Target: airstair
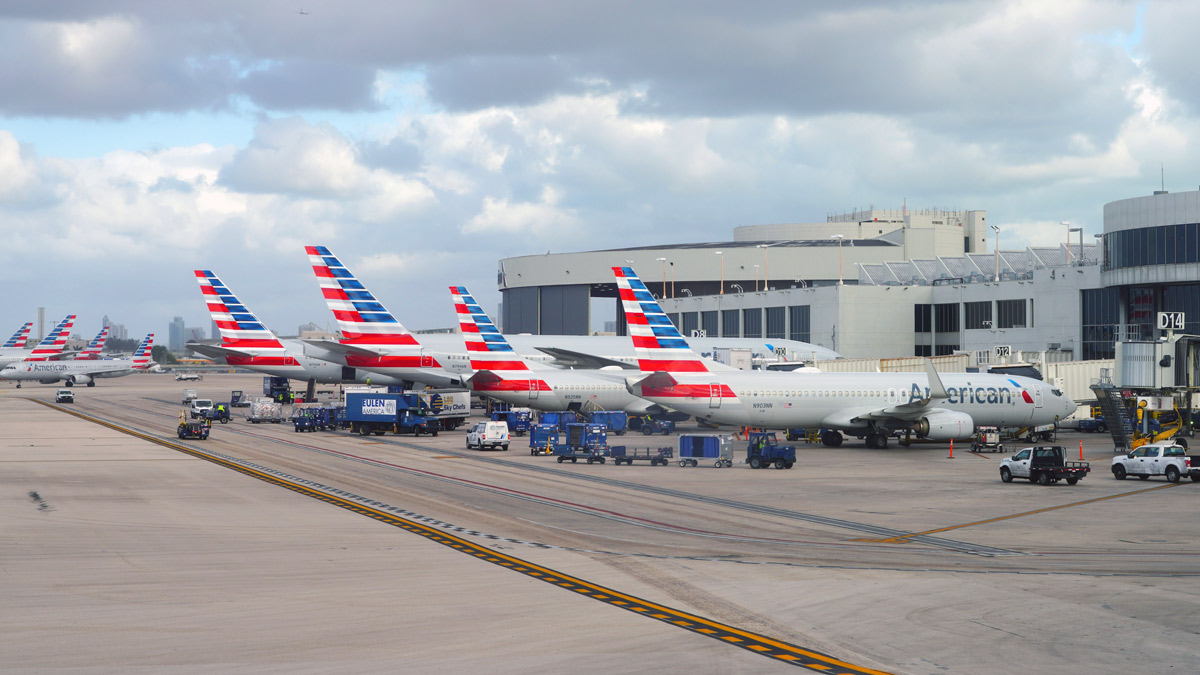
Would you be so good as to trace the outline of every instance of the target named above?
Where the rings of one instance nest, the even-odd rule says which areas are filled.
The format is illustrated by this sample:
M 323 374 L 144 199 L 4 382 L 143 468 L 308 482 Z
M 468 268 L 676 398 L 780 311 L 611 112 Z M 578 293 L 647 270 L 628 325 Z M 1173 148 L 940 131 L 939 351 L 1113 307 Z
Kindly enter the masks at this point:
M 1090 389 L 1094 392 L 1109 430 L 1113 439 L 1115 452 L 1130 452 L 1135 427 L 1134 422 L 1129 410 L 1125 405 L 1121 389 L 1116 388 L 1109 382 L 1102 382 L 1091 385 Z

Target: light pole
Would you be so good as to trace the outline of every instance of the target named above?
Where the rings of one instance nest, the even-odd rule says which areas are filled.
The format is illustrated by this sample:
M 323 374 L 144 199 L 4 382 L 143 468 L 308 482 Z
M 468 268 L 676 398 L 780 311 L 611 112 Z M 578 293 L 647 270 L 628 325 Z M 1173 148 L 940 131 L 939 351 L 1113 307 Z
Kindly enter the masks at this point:
M 830 237 L 838 241 L 839 261 L 839 286 L 844 285 L 843 278 L 842 255 L 842 241 L 844 238 L 844 234 L 834 234 Z
M 722 251 L 719 250 L 714 252 L 720 259 L 720 286 L 719 295 L 724 295 L 724 284 L 723 280 L 724 276 L 724 267 Z
M 674 271 L 674 261 L 669 262 L 671 273 L 671 284 L 670 291 L 671 289 L 670 297 L 674 297 L 675 278 Z
M 756 263 L 754 266 L 756 278 L 756 287 L 755 289 L 757 293 L 759 290 L 759 283 L 758 285 L 759 277 L 759 270 L 760 266 Z
M 662 263 L 663 278 L 662 289 L 660 293 L 660 297 L 665 298 L 667 290 L 666 277 L 666 267 L 667 259 L 664 257 L 660 257 L 655 260 Z
M 1068 233 L 1078 232 L 1080 237 L 1080 252 L 1077 264 L 1082 265 L 1083 261 L 1083 251 L 1082 247 L 1083 241 L 1083 227 L 1077 228 L 1070 228 Z M 1068 238 L 1068 256 L 1069 254 L 1069 236 Z M 1069 257 L 1068 260 L 1069 263 Z
M 1071 255 L 1069 247 L 1071 230 L 1069 221 L 1060 221 L 1061 225 L 1067 228 L 1067 236 L 1066 245 L 1067 243 L 1066 258 L 1067 266 L 1070 266 Z
M 1000 229 L 997 225 L 992 225 L 991 228 L 995 233 L 996 238 L 995 251 L 995 274 L 994 281 L 999 282 L 999 255 L 1000 251 L 999 242 L 999 235 Z
M 757 246 L 763 250 L 763 290 L 765 291 L 769 289 L 768 276 L 769 278 L 767 260 L 767 249 L 771 244 L 760 244 Z
M 1103 249 L 1103 234 L 1093 234 L 1094 238 L 1096 239 L 1097 253 L 1097 258 L 1098 264 L 1102 264 L 1104 262 Z

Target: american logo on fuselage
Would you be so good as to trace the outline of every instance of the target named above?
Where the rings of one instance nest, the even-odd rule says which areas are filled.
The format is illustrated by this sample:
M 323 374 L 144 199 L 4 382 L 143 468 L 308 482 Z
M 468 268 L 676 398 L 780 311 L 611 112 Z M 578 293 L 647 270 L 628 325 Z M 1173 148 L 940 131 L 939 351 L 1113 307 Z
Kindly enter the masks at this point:
M 1015 392 L 1007 387 L 976 387 L 968 385 L 959 387 L 946 386 L 946 390 L 948 395 L 947 402 L 951 404 L 988 404 L 1013 405 Z M 930 389 L 915 382 L 911 384 L 909 403 L 913 403 L 929 397 Z M 1020 389 L 1023 400 L 1027 403 L 1034 403 L 1027 390 Z

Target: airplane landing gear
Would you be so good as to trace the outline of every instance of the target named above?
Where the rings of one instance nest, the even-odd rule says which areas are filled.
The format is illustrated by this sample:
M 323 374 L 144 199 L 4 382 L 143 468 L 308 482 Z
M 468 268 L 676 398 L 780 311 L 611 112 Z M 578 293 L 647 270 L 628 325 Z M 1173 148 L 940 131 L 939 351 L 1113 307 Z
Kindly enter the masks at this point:
M 823 444 L 827 447 L 838 447 L 842 444 L 843 438 L 839 431 L 831 430 L 827 430 L 822 433 L 821 439 Z

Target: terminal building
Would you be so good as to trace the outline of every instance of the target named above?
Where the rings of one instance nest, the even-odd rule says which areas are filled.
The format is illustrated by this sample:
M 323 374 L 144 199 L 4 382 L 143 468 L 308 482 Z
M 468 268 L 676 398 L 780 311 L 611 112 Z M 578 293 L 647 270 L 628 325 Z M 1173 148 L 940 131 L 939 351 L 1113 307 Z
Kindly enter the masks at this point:
M 732 241 L 516 257 L 500 260 L 499 281 L 506 333 L 587 334 L 592 297 L 616 297 L 610 267 L 631 264 L 685 335 L 785 338 L 826 346 L 848 357 L 932 356 L 966 352 L 985 360 L 998 347 L 1057 354 L 1055 360 L 1113 359 L 1116 342 L 1157 338 L 1156 318 L 1160 312 L 1183 312 L 1186 333 L 1200 334 L 1200 192 L 1158 193 L 1111 202 L 1103 207 L 1103 234 L 1086 242 L 1079 228 L 1064 227 L 1059 246 L 990 251 L 986 211 L 868 210 L 830 216 L 825 222 L 738 227 Z M 624 317 L 614 309 L 618 332 L 624 333 Z

